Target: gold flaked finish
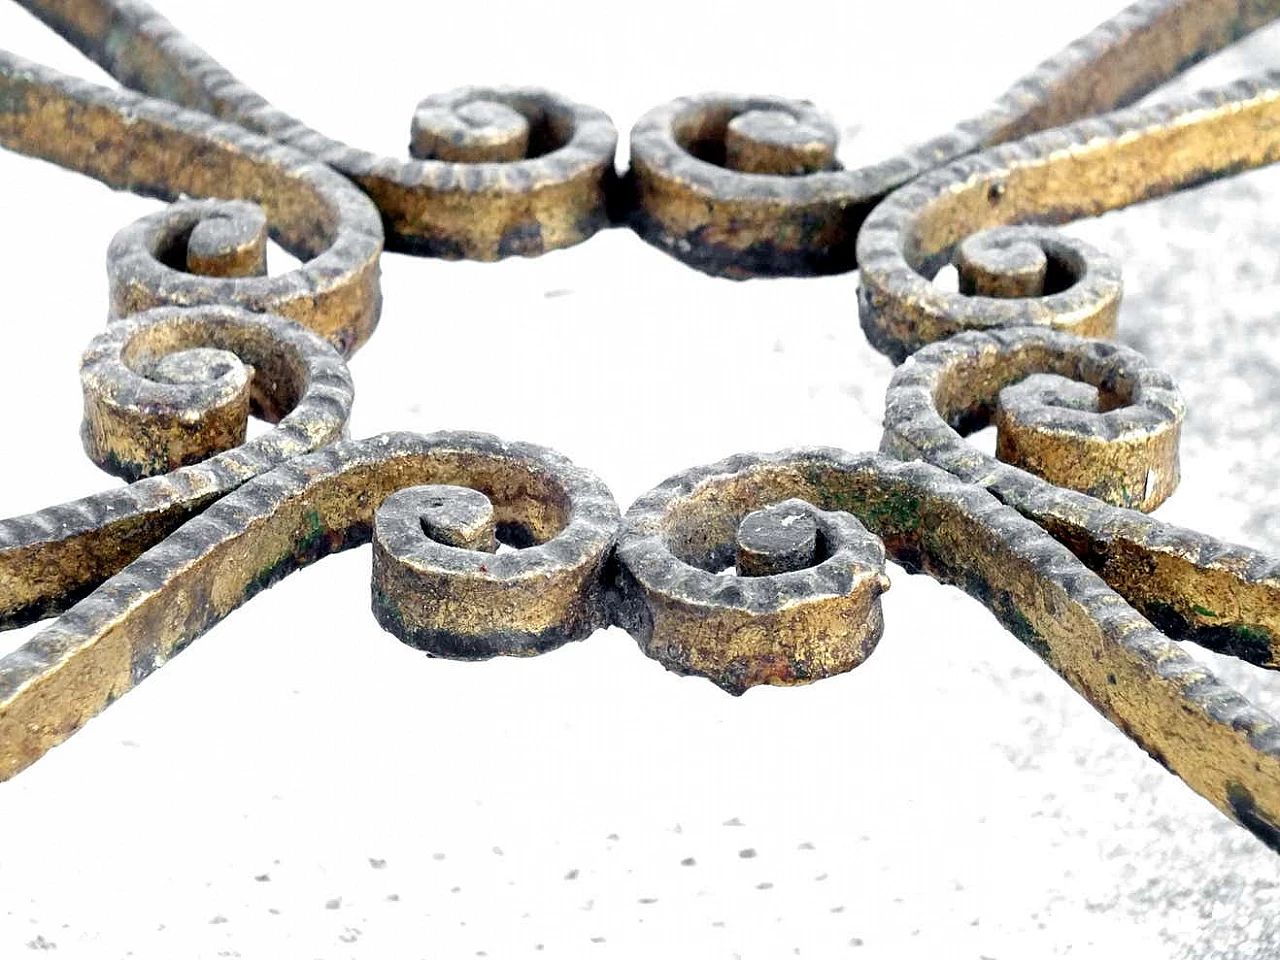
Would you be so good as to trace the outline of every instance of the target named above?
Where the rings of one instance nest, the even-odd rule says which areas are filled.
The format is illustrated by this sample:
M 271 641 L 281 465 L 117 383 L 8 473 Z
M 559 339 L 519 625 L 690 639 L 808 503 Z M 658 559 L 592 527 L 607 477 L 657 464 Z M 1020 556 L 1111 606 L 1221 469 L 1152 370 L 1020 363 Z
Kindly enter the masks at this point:
M 430 97 L 419 104 L 411 133 L 414 154 L 439 149 L 438 120 L 419 121 L 423 111 L 454 111 L 478 100 L 499 104 L 524 116 L 530 125 L 528 149 L 517 158 L 512 147 L 474 163 L 475 151 L 448 149 L 446 158 L 419 159 L 383 157 L 332 140 L 279 110 L 234 77 L 147 4 L 128 0 L 34 0 L 23 4 L 127 86 L 233 122 L 307 154 L 351 180 L 377 204 L 389 249 L 454 259 L 494 260 L 514 255 L 535 255 L 579 243 L 609 224 L 609 195 L 617 191 L 614 161 L 618 133 L 605 113 L 542 89 L 465 87 Z
M 250 385 L 255 373 L 234 352 L 197 346 L 167 354 L 157 361 L 129 364 L 123 361 L 107 374 L 101 364 L 91 364 L 82 369 L 81 380 L 84 402 L 82 437 L 86 454 L 98 467 L 129 480 L 166 473 L 244 444 L 250 412 Z M 182 377 L 166 376 L 166 361 L 186 358 L 196 354 L 196 370 L 182 370 Z
M 727 276 L 831 273 L 854 269 L 856 235 L 867 214 L 885 195 L 929 170 L 976 151 L 1132 103 L 1164 81 L 1280 15 L 1279 0 L 1140 0 L 1066 47 L 1016 83 L 979 115 L 886 161 L 856 169 L 781 177 L 775 162 L 769 174 L 742 175 L 723 163 L 724 146 L 708 155 L 669 144 L 671 108 L 712 108 L 722 131 L 734 116 L 754 110 L 811 110 L 808 104 L 771 98 L 707 94 L 656 109 L 632 131 L 633 185 L 614 182 L 611 167 L 599 166 L 600 147 L 611 159 L 616 133 L 592 122 L 591 146 L 601 194 L 612 194 L 573 225 L 535 195 L 541 187 L 565 178 L 583 157 L 565 155 L 556 170 L 542 168 L 512 184 L 484 165 L 472 165 L 465 175 L 476 211 L 486 210 L 474 235 L 448 215 L 448 206 L 461 189 L 451 165 L 382 158 L 327 138 L 279 110 L 232 75 L 143 0 L 19 0 L 126 86 L 232 121 L 305 151 L 357 182 L 379 204 L 390 248 L 435 256 L 487 258 L 538 253 L 581 240 L 607 225 L 606 200 L 646 239 L 696 268 Z M 493 192 L 528 192 L 525 204 L 491 203 Z M 676 192 L 657 190 L 654 178 L 670 175 Z M 722 121 L 717 116 L 726 104 L 738 104 Z M 742 232 L 722 228 L 736 219 Z M 697 202 L 715 208 L 699 215 Z
M 1280 561 L 1143 516 L 1174 489 L 1182 405 L 1173 383 L 1128 349 L 1047 329 L 1108 338 L 1117 330 L 1120 267 L 1098 251 L 1041 225 L 1097 213 L 1280 158 L 1277 76 L 1269 75 L 1166 105 L 1073 122 L 1132 101 L 1179 70 L 1280 14 L 1280 1 L 1140 0 L 1039 68 L 977 119 L 873 168 L 839 169 L 833 128 L 807 102 L 715 95 L 686 98 L 652 111 L 633 130 L 631 172 L 620 182 L 613 173 L 614 129 L 604 114 L 536 89 L 463 88 L 422 101 L 411 131 L 413 161 L 381 159 L 323 138 L 246 89 L 140 0 L 28 0 L 26 4 L 125 83 L 200 111 L 97 87 L 0 53 L 0 143 L 142 193 L 179 200 L 119 232 L 108 253 L 112 324 L 84 358 L 85 448 L 98 463 L 135 484 L 0 524 L 0 628 L 66 612 L 32 641 L 0 660 L 0 779 L 22 769 L 252 595 L 298 567 L 373 536 L 373 612 L 388 631 L 431 654 L 468 659 L 539 653 L 616 621 L 666 666 L 739 693 L 756 684 L 799 684 L 857 667 L 881 638 L 885 556 L 966 590 L 1145 750 L 1264 842 L 1280 850 L 1280 736 L 1276 724 L 1170 642 L 1185 638 L 1263 666 L 1280 667 Z M 902 365 L 889 391 L 883 450 L 899 460 L 827 449 L 740 457 L 675 477 L 632 505 L 616 551 L 617 508 L 601 483 L 549 451 L 475 435 L 389 435 L 307 454 L 339 438 L 352 396 L 342 359 L 370 336 L 378 315 L 379 213 L 395 249 L 477 260 L 542 253 L 622 220 L 690 265 L 728 276 L 839 272 L 863 261 L 859 311 L 870 341 Z M 289 275 L 265 276 L 267 231 L 305 263 Z M 961 435 L 995 419 L 1002 463 L 969 449 Z M 248 413 L 279 423 L 269 435 L 244 441 Z M 945 263 L 958 266 L 959 295 L 930 283 Z M 994 150 L 992 145 L 1070 122 Z
M 116 474 L 140 481 L 31 514 L 0 521 L 0 628 L 25 624 L 61 612 L 217 499 L 253 477 L 342 437 L 352 401 L 352 383 L 343 359 L 320 337 L 281 317 L 213 306 L 197 308 L 162 308 L 114 322 L 92 342 L 81 360 L 81 378 L 86 394 L 84 441 L 91 458 Z M 158 383 L 141 373 L 153 364 L 190 350 L 213 347 L 242 361 L 234 376 L 253 370 L 248 394 L 252 412 L 276 424 L 270 432 L 227 449 L 227 445 L 246 428 L 228 423 L 224 388 L 215 380 L 180 386 Z M 178 458 L 207 457 L 200 462 L 171 469 Z M 183 443 L 175 450 L 174 436 Z
M 1263 666 L 1280 667 L 1280 560 L 1245 547 L 1228 544 L 1049 482 L 984 454 L 964 441 L 962 435 L 987 424 L 1002 389 L 1032 374 L 1049 373 L 1109 388 L 1119 406 L 1093 418 L 1102 461 L 1054 467 L 1078 478 L 1084 486 L 1114 465 L 1104 490 L 1150 454 L 1171 462 L 1173 456 L 1159 448 L 1175 437 L 1171 426 L 1182 418 L 1182 402 L 1171 379 L 1129 348 L 1040 328 L 1029 327 L 959 335 L 917 351 L 896 373 L 887 392 L 883 451 L 904 459 L 923 459 L 986 489 L 1055 536 L 1163 632 Z M 1154 427 L 1154 447 L 1135 460 L 1127 439 Z M 1070 426 L 1072 410 L 1059 410 L 1057 415 Z M 1044 421 L 1053 428 L 1053 410 Z M 1153 483 L 1153 490 L 1173 481 Z
M 614 180 L 613 160 L 618 137 L 610 119 L 601 112 L 540 88 L 464 87 L 423 99 L 417 107 L 411 131 L 411 153 L 419 159 L 409 162 L 381 159 L 313 136 L 307 144 L 325 143 L 323 160 L 346 174 L 372 197 L 383 215 L 396 248 L 451 259 L 495 260 L 514 255 L 534 255 L 576 244 L 607 224 L 607 194 Z
M 276 143 L 211 118 L 128 92 L 103 89 L 0 51 L 0 145 L 89 175 L 114 187 L 175 198 L 180 195 L 242 199 L 260 205 L 279 243 L 304 262 L 298 269 L 274 278 L 201 276 L 171 267 L 156 257 L 166 240 L 185 235 L 205 216 L 240 215 L 243 205 L 228 205 L 224 200 L 176 204 L 120 232 L 107 256 L 113 311 L 122 316 L 160 306 L 232 305 L 283 315 L 326 337 L 345 354 L 353 353 L 373 332 L 380 310 L 378 258 L 382 248 L 382 228 L 370 201 L 337 174 Z
M 373 590 L 375 615 L 384 627 L 409 644 L 437 656 L 474 660 L 540 653 L 591 633 L 603 620 L 601 585 L 607 550 L 611 549 L 617 520 L 616 506 L 605 487 L 587 474 L 570 468 L 549 453 L 480 457 L 464 472 L 469 488 L 434 484 L 395 491 L 378 506 L 373 529 Z M 505 504 L 516 498 L 543 506 L 541 513 L 523 515 Z M 513 554 L 496 552 L 499 524 L 508 540 L 525 548 Z
M 389 249 L 454 259 L 494 260 L 515 255 L 535 255 L 581 242 L 609 223 L 607 195 L 613 188 L 617 132 L 605 113 L 541 89 L 465 87 L 425 99 L 417 108 L 453 110 L 471 101 L 492 101 L 518 112 L 530 122 L 529 151 L 507 162 L 471 162 L 465 150 L 449 159 L 385 158 L 328 138 L 276 108 L 241 83 L 149 6 L 129 0 L 37 0 L 24 5 L 68 38 L 125 85 L 203 113 L 217 116 L 300 152 L 355 184 L 376 203 Z M 458 207 L 469 208 L 470 216 L 458 214 Z
M 958 586 L 987 605 L 999 621 L 1151 755 L 1226 813 L 1273 846 L 1280 845 L 1280 729 L 1274 719 L 1250 704 L 1153 627 L 1046 532 L 980 488 L 932 466 L 828 448 L 736 457 L 677 475 L 640 498 L 627 512 L 618 548 L 627 600 L 618 617 L 647 653 L 682 673 L 723 655 L 723 642 L 709 639 L 713 631 L 736 628 L 750 611 L 777 601 L 776 590 L 759 589 L 757 578 L 726 578 L 711 572 L 744 513 L 795 497 L 821 510 L 850 511 L 882 540 L 890 556 L 906 568 Z M 744 631 L 729 636 L 759 663 L 768 662 L 772 639 Z M 810 567 L 797 582 L 796 598 L 815 599 L 824 593 L 821 567 Z M 662 648 L 659 635 L 684 645 L 676 654 Z M 834 626 L 841 611 L 832 607 Z M 689 647 L 689 660 L 677 659 Z
M 807 103 L 775 97 L 710 94 L 682 98 L 647 112 L 631 131 L 631 174 L 634 190 L 633 226 L 644 238 L 701 269 L 737 278 L 759 274 L 830 273 L 846 260 L 862 212 L 855 183 L 833 169 L 836 134 L 830 120 Z M 786 141 L 787 131 L 801 134 L 795 142 Z M 792 121 L 784 128 L 780 116 Z
M 619 553 L 629 600 L 620 621 L 635 635 L 646 653 L 677 673 L 705 677 L 730 693 L 741 694 L 754 685 L 798 685 L 846 672 L 862 663 L 880 640 L 884 626 L 879 597 L 888 588 L 883 545 L 850 513 L 763 496 L 754 478 L 749 475 L 717 481 L 695 482 L 690 490 L 677 477 L 632 505 Z M 783 531 L 799 506 L 813 519 L 820 545 L 805 564 L 791 552 Z M 769 550 L 738 532 L 779 500 L 786 511 L 763 517 L 778 550 Z M 741 555 L 746 538 L 746 568 L 716 574 L 715 569 Z M 776 553 L 771 564 L 760 556 L 765 552 Z M 774 565 L 791 568 L 758 572 Z
M 1117 506 L 1151 512 L 1173 493 L 1180 479 L 1179 446 L 1183 409 L 1180 403 L 1143 406 L 1141 417 L 1127 416 L 1121 428 L 1108 428 L 1105 411 L 1122 407 L 1134 408 L 1144 397 L 1111 395 L 1090 385 L 1044 375 L 1034 375 L 1026 380 L 1000 389 L 994 422 L 997 430 L 996 458 L 1035 474 L 1057 487 L 1080 491 Z
M 1157 106 L 1123 111 L 1047 132 L 967 158 L 923 176 L 889 197 L 869 216 L 858 238 L 860 321 L 871 344 L 898 362 L 923 346 L 967 330 L 1034 324 L 1050 326 L 1085 336 L 1112 336 L 1120 297 L 1119 268 L 1083 244 L 1044 227 L 1009 227 L 1027 222 L 1062 223 L 1119 208 L 1224 175 L 1268 164 L 1280 159 L 1280 76 L 1268 75 Z M 1060 266 L 1060 288 L 1029 297 L 1021 281 L 984 279 L 980 285 L 999 296 L 946 292 L 931 281 L 940 269 L 954 259 L 962 242 L 993 228 L 1004 228 L 1003 236 L 1038 245 Z
M 492 501 L 499 522 L 519 524 L 537 543 L 500 557 L 458 549 L 442 557 L 453 573 L 438 580 L 443 592 L 432 599 L 416 593 L 373 595 L 380 623 L 412 643 L 416 636 L 411 622 L 395 622 L 396 612 L 436 599 L 447 612 L 443 618 L 457 648 L 470 649 L 478 643 L 511 644 L 510 653 L 534 652 L 515 646 L 524 631 L 550 625 L 528 641 L 550 646 L 586 636 L 607 621 L 599 572 L 611 549 L 618 521 L 617 506 L 598 480 L 549 450 L 475 434 L 387 435 L 358 442 L 345 442 L 291 462 L 224 498 L 123 570 L 18 650 L 0 659 L 0 780 L 13 775 L 82 726 L 86 721 L 249 598 L 296 569 L 330 553 L 368 541 L 376 509 L 396 490 L 423 484 L 458 484 L 480 490 Z M 581 594 L 551 590 L 523 595 L 530 606 L 497 611 L 465 602 L 473 578 L 468 569 L 475 557 L 488 558 L 493 580 L 517 584 L 568 569 L 583 571 Z

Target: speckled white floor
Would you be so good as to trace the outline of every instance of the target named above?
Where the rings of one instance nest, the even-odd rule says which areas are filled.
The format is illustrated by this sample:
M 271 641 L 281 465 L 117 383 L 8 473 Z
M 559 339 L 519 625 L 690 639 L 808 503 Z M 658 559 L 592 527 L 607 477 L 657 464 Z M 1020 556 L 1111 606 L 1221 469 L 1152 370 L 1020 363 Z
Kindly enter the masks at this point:
M 170 958 L 681 957 L 1273 957 L 1280 954 L 1280 861 L 1143 755 L 964 595 L 894 569 L 885 642 L 863 669 L 809 688 L 727 697 L 705 682 L 669 676 L 616 630 L 535 660 L 477 665 L 427 661 L 381 632 L 368 612 L 368 549 L 329 559 L 260 596 L 23 775 L 0 787 L 0 957 Z M 855 320 L 855 277 L 736 284 L 704 278 L 616 230 L 566 253 L 490 266 L 384 257 L 385 310 L 380 331 L 352 363 L 358 391 L 353 436 L 395 429 L 475 428 L 552 445 L 601 474 L 623 505 L 670 473 L 738 451 L 820 443 L 873 449 L 890 365 L 866 345 Z M 1111 11 L 1101 0 L 1026 10 L 1016 2 L 813 5 L 529 5 L 427 7 L 370 0 L 340 15 L 314 13 L 312 4 L 166 2 L 168 15 L 265 95 L 321 128 L 367 146 L 398 152 L 418 96 L 463 83 L 538 82 L 607 109 L 624 132 L 643 109 L 681 93 L 723 87 L 812 97 L 849 127 L 846 160 L 874 158 L 908 135 L 932 133 L 973 109 L 1032 64 Z M 1073 228 L 1127 264 L 1123 338 L 1176 374 L 1189 402 L 1182 487 L 1162 516 L 1280 552 L 1280 327 L 1275 326 L 1280 170 L 1269 170 Z M 0 154 L 0 260 L 5 280 L 0 513 L 11 516 L 108 485 L 79 454 L 76 360 L 106 313 L 102 256 L 112 232 L 155 205 L 28 160 Z M 85 76 L 102 76 L 14 7 L 0 6 L 3 46 Z M 1276 61 L 1280 38 L 1274 31 L 1196 76 L 1203 83 Z M 1216 658 L 1215 666 L 1272 710 L 1280 709 L 1279 680 Z M 0 636 L 0 650 L 17 645 L 31 630 Z

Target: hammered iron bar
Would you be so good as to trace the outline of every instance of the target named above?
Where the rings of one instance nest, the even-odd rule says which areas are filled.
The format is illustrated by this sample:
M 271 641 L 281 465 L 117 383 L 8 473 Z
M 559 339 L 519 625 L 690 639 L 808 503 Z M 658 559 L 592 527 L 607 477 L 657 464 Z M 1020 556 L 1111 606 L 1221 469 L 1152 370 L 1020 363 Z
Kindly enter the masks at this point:
M 112 320 L 82 358 L 85 451 L 128 485 L 0 523 L 0 626 L 57 619 L 0 663 L 0 780 L 18 773 L 258 591 L 331 552 L 373 541 L 373 611 L 385 630 L 432 655 L 470 659 L 539 653 L 616 623 L 673 672 L 704 676 L 735 695 L 756 684 L 800 684 L 855 668 L 880 640 L 886 559 L 965 590 L 1150 755 L 1270 847 L 1280 850 L 1280 726 L 1175 644 L 1186 639 L 1266 668 L 1280 668 L 1280 560 L 1148 517 L 1176 487 L 1183 403 L 1173 381 L 1132 350 L 1113 343 L 1122 282 L 1116 262 L 1052 227 L 1280 159 L 1280 74 L 1267 74 L 1156 107 L 1120 110 L 1186 67 L 1279 15 L 1280 0 L 1145 0 L 1128 8 L 1015 84 L 989 111 L 898 157 L 858 170 L 840 166 L 834 125 L 808 104 L 771 97 L 696 95 L 652 109 L 631 131 L 629 171 L 615 172 L 616 129 L 604 113 L 543 90 L 464 88 L 421 101 L 411 122 L 409 159 L 382 158 L 331 140 L 270 105 L 138 0 L 20 0 L 125 86 L 107 90 L 0 51 L 0 144 L 172 204 L 120 231 L 108 249 Z M 691 266 L 728 277 L 861 271 L 857 308 L 869 342 L 900 365 L 889 387 L 881 453 L 812 449 L 740 456 L 674 476 L 639 499 L 624 516 L 600 480 L 548 449 L 462 432 L 343 440 L 353 389 L 344 362 L 373 332 L 380 312 L 379 257 L 383 249 L 483 261 L 562 248 L 619 223 Z M 272 278 L 264 267 L 268 235 L 301 260 L 299 269 Z M 962 437 L 994 421 L 1000 459 L 981 454 Z M 959 268 L 959 293 L 930 282 L 947 263 Z M 268 434 L 245 440 L 250 413 L 276 424 Z

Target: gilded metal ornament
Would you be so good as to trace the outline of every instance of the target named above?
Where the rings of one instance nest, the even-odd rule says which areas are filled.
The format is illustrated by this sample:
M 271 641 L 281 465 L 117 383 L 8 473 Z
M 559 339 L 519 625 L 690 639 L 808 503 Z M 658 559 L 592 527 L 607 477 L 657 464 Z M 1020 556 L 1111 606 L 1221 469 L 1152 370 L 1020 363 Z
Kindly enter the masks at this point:
M 1123 289 L 1117 262 L 1052 227 L 1280 159 L 1280 80 L 1269 74 L 1157 107 L 1124 107 L 1190 65 L 1280 15 L 1280 3 L 1143 0 L 1061 51 L 977 117 L 893 160 L 856 170 L 841 166 L 835 126 L 811 104 L 774 97 L 704 93 L 654 108 L 630 132 L 630 169 L 615 171 L 616 128 L 605 114 L 543 89 L 465 87 L 421 100 L 411 122 L 408 159 L 381 158 L 331 140 L 269 105 L 139 0 L 22 0 L 24 5 L 125 85 L 110 91 L 0 51 L 0 145 L 172 203 L 120 231 L 109 246 L 110 320 L 81 360 L 86 454 L 130 485 L 0 523 L 0 627 L 57 618 L 0 663 L 0 780 L 19 773 L 261 589 L 332 552 L 372 542 L 372 610 L 383 628 L 428 655 L 470 660 L 536 654 L 617 624 L 670 671 L 704 677 L 735 695 L 759 684 L 799 685 L 854 669 L 882 642 L 886 559 L 966 591 L 1151 756 L 1264 843 L 1280 851 L 1280 726 L 1176 644 L 1185 639 L 1267 669 L 1280 667 L 1280 560 L 1149 517 L 1177 486 L 1184 403 L 1172 379 L 1113 338 Z M 483 261 L 560 249 L 620 224 L 697 269 L 733 278 L 860 271 L 856 308 L 870 344 L 900 364 L 889 387 L 880 453 L 811 449 L 735 457 L 667 479 L 622 513 L 600 480 L 549 449 L 465 432 L 344 439 L 353 388 L 344 361 L 372 335 L 379 317 L 381 249 Z M 264 256 L 269 236 L 303 261 L 296 270 L 270 277 Z M 978 452 L 964 436 L 994 423 L 998 457 Z M 945 265 L 958 268 L 958 292 L 933 282 Z M 250 414 L 275 424 L 270 433 L 247 439 Z

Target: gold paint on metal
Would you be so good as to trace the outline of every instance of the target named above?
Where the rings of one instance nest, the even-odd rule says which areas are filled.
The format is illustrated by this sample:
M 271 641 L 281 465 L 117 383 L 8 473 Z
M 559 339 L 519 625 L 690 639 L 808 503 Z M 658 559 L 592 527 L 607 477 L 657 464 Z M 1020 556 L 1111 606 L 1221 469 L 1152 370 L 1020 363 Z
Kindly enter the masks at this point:
M 0 780 L 25 768 L 257 592 L 326 554 L 373 541 L 372 610 L 385 630 L 431 655 L 467 659 L 536 654 L 617 623 L 663 665 L 739 694 L 756 685 L 799 685 L 856 668 L 881 640 L 885 558 L 965 590 L 1144 750 L 1259 839 L 1280 851 L 1280 726 L 1178 646 L 1185 639 L 1263 667 L 1280 668 L 1280 560 L 1148 517 L 1177 485 L 1183 401 L 1171 379 L 1117 343 L 1122 273 L 1113 259 L 1052 227 L 1280 159 L 1280 87 L 1272 74 L 1154 107 L 1121 109 L 1178 72 L 1280 14 L 1275 0 L 1140 0 L 1038 68 L 978 117 L 881 165 L 842 169 L 833 124 L 806 101 L 714 94 L 683 98 L 650 111 L 632 130 L 630 170 L 615 174 L 616 129 L 605 114 L 540 89 L 464 87 L 421 101 L 411 126 L 410 160 L 380 158 L 322 137 L 245 87 L 141 0 L 25 0 L 25 5 L 132 90 L 105 90 L 0 51 L 0 145 L 172 203 L 120 231 L 108 250 L 111 322 L 82 360 L 86 453 L 130 485 L 0 523 L 0 628 L 57 617 L 29 642 L 0 660 Z M 353 389 L 343 361 L 373 333 L 381 309 L 378 260 L 384 245 L 433 256 L 489 260 L 562 248 L 616 222 L 705 272 L 737 277 L 861 270 L 857 310 L 871 344 L 896 361 L 879 455 L 824 449 L 741 456 L 675 476 L 636 501 L 623 519 L 600 481 L 548 449 L 466 433 L 342 440 Z M 303 262 L 280 277 L 266 273 L 268 235 Z M 999 460 L 970 447 L 963 436 L 995 422 Z M 932 282 L 946 264 L 958 268 L 958 293 Z M 250 414 L 275 424 L 266 435 L 246 440 Z

